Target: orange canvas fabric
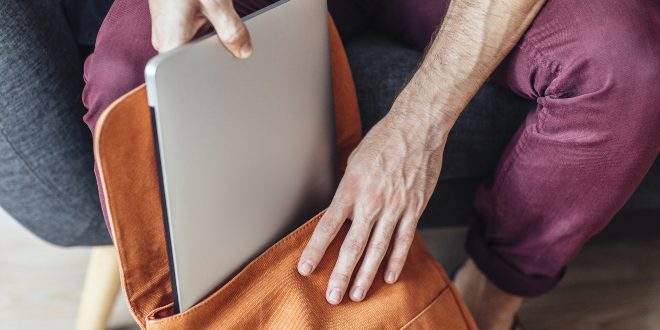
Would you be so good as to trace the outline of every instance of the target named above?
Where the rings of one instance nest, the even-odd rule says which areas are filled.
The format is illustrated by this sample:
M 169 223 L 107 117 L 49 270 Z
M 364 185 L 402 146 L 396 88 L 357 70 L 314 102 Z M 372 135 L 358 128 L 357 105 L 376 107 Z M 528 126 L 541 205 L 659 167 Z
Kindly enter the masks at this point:
M 473 321 L 441 267 L 428 252 L 417 235 L 412 246 L 406 267 L 397 284 L 389 285 L 382 280 L 382 269 L 365 301 L 357 304 L 346 300 L 336 307 L 325 302 L 325 287 L 338 253 L 340 244 L 349 226 L 347 222 L 314 274 L 306 279 L 296 272 L 297 260 L 321 213 L 277 243 L 252 262 L 230 281 L 190 310 L 173 316 L 171 291 L 150 113 L 144 86 L 140 86 L 112 104 L 99 120 L 94 138 L 95 155 L 107 206 L 108 218 L 119 257 L 122 283 L 131 311 L 142 329 L 255 329 L 259 328 L 274 329 L 352 329 L 356 328 L 373 329 L 415 328 L 426 329 L 477 329 Z M 347 157 L 360 140 L 361 130 L 354 86 L 344 49 L 331 21 L 331 40 L 338 150 L 340 154 L 340 167 L 345 167 Z

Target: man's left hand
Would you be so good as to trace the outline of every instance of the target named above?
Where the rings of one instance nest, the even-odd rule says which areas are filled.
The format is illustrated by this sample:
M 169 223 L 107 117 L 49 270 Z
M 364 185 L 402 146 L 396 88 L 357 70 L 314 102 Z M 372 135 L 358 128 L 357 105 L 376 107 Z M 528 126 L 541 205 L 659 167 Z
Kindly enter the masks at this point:
M 388 115 L 372 128 L 349 158 L 345 174 L 328 209 L 319 222 L 299 261 L 298 270 L 304 276 L 311 274 L 317 266 L 346 219 L 352 219 L 350 229 L 341 247 L 338 259 L 328 283 L 326 298 L 329 303 L 336 304 L 341 302 L 360 259 L 364 255 L 349 295 L 351 300 L 360 301 L 364 299 L 391 244 L 393 244 L 384 275 L 384 280 L 390 284 L 396 282 L 401 272 L 416 231 L 417 223 L 434 189 L 439 177 L 446 134 L 436 134 L 427 128 L 423 117 L 412 115 L 417 111 L 406 111 L 404 102 L 397 102 Z

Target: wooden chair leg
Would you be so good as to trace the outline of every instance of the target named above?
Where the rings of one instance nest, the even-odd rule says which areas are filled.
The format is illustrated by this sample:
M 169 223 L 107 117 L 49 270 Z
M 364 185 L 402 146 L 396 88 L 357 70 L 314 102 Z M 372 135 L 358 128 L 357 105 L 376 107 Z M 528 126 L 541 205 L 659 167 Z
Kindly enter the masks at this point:
M 113 246 L 99 246 L 92 247 L 84 285 L 77 315 L 76 330 L 103 330 L 107 328 L 107 323 L 118 295 L 120 284 L 119 271 L 117 258 L 115 250 Z

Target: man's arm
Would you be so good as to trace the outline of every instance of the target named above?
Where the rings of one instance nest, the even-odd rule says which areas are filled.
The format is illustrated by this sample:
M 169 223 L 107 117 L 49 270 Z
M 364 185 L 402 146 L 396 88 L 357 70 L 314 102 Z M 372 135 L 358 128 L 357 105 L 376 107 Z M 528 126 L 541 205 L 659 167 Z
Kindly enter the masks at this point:
M 351 227 L 341 247 L 339 256 L 328 284 L 326 299 L 334 305 L 342 300 L 360 258 L 364 257 L 356 275 L 350 294 L 352 300 L 361 301 L 365 296 L 392 241 L 393 246 L 385 271 L 385 282 L 394 283 L 400 275 L 420 217 L 434 189 L 438 179 L 447 135 L 459 115 L 490 74 L 517 42 L 543 5 L 544 0 L 453 0 L 443 23 L 416 73 L 397 98 L 390 111 L 366 136 L 350 157 L 347 169 L 330 206 L 318 224 L 299 261 L 298 270 L 303 275 L 311 275 L 346 218 L 352 219 Z
M 397 115 L 424 115 L 425 122 L 444 131 L 449 128 L 491 73 L 516 44 L 546 0 L 510 0 L 506 1 L 470 0 L 452 0 L 445 19 L 430 45 L 420 66 L 397 100 L 401 105 L 396 104 L 392 109 Z

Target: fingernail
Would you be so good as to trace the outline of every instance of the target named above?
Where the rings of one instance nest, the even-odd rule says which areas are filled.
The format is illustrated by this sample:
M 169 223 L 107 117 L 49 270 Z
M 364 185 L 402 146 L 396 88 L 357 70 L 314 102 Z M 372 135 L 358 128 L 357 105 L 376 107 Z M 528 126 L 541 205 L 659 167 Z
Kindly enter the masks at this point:
M 336 304 L 340 303 L 341 299 L 341 291 L 337 288 L 333 288 L 335 289 L 332 289 L 328 297 L 331 304 Z
M 364 294 L 365 294 L 364 290 L 362 287 L 358 286 L 359 287 L 354 288 L 351 295 L 353 300 L 356 301 L 360 301 L 364 298 Z
M 249 44 L 244 44 L 240 49 L 240 57 L 246 59 L 244 58 L 248 58 L 251 54 L 252 52 L 252 48 L 250 44 L 248 43 Z
M 310 261 L 305 261 L 299 265 L 299 268 L 298 268 L 301 275 L 306 276 L 310 275 L 313 270 L 313 266 Z
M 388 271 L 386 275 L 385 281 L 390 284 L 394 283 L 396 280 L 396 276 L 395 272 L 391 271 Z

